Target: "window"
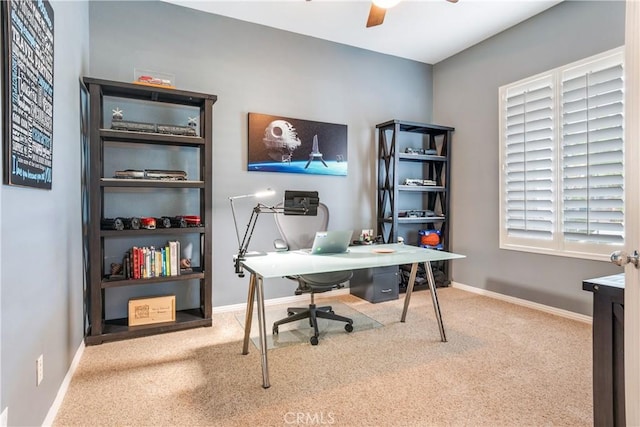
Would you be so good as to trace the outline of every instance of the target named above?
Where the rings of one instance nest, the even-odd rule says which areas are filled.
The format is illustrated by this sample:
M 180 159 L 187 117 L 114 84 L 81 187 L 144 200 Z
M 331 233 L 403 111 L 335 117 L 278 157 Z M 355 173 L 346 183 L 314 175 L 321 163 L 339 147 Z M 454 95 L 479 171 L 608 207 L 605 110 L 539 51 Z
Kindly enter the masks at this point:
M 624 235 L 624 174 L 623 163 L 624 111 L 623 48 L 619 48 L 500 88 L 500 162 L 501 166 L 500 199 L 500 248 L 594 259 L 608 259 L 610 252 L 622 246 Z

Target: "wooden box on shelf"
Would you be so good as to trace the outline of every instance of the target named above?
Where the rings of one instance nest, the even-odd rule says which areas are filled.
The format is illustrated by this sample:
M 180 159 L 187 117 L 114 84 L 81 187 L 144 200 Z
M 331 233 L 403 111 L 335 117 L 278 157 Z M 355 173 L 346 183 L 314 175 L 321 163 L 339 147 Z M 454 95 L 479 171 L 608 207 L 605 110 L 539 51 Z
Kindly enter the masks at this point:
M 135 326 L 159 323 L 168 322 L 173 322 L 176 320 L 175 295 L 166 295 L 164 296 L 136 298 L 130 298 L 128 306 L 128 326 Z

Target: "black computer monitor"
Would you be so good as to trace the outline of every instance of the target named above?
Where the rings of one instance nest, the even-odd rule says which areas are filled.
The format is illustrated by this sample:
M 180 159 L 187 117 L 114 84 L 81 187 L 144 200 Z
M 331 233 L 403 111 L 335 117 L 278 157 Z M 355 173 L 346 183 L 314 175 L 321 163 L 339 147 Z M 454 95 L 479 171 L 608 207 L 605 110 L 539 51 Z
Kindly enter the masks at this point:
M 316 216 L 319 203 L 318 191 L 304 191 L 286 190 L 284 197 L 284 215 L 309 215 Z

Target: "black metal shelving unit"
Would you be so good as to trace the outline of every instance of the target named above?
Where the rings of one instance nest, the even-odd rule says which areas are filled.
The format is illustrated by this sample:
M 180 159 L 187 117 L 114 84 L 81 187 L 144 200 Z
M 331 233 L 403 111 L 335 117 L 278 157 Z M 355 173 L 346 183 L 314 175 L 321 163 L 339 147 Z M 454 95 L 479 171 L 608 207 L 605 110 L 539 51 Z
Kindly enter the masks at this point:
M 440 242 L 437 248 L 443 250 L 449 250 L 450 186 L 450 175 L 451 159 L 450 146 L 454 129 L 452 127 L 395 120 L 391 120 L 377 125 L 378 141 L 377 232 L 383 239 L 385 243 L 396 243 L 401 236 L 407 244 L 420 245 L 419 230 L 437 230 L 440 234 Z M 450 282 L 449 261 L 432 263 L 437 286 L 447 286 Z M 405 185 L 406 178 L 417 180 L 427 180 L 429 185 Z M 417 285 L 415 289 L 425 289 L 427 284 Z
M 85 151 L 89 153 L 87 167 L 89 172 L 86 193 L 89 208 L 85 212 L 88 280 L 86 298 L 88 324 L 85 342 L 89 345 L 185 329 L 212 325 L 212 143 L 213 105 L 217 99 L 215 95 L 84 77 L 83 81 L 89 93 L 89 145 Z M 200 266 L 194 267 L 192 272 L 175 276 L 140 279 L 110 278 L 106 271 L 105 242 L 111 239 L 128 239 L 134 242 L 138 238 L 157 236 L 167 238 L 193 235 L 200 236 Z M 186 189 L 197 192 L 199 211 L 202 224 L 195 227 L 146 230 L 101 230 L 101 222 L 105 214 L 105 192 L 138 191 L 148 194 L 160 189 L 171 191 L 180 191 Z M 158 283 L 174 282 L 177 287 L 190 281 L 199 281 L 199 307 L 177 310 L 175 321 L 148 325 L 128 326 L 127 318 L 105 319 L 105 290 L 112 288 L 142 286 Z M 144 149 L 149 146 L 164 147 L 169 151 L 187 147 L 198 150 L 199 163 L 198 168 L 199 176 L 196 180 L 174 181 L 138 179 L 115 179 L 105 175 L 105 146 L 113 143 L 126 145 L 138 150 L 139 156 L 145 156 Z M 199 111 L 200 130 L 197 136 L 172 135 L 108 129 L 104 124 L 104 99 L 110 97 L 149 102 L 155 105 L 196 107 Z

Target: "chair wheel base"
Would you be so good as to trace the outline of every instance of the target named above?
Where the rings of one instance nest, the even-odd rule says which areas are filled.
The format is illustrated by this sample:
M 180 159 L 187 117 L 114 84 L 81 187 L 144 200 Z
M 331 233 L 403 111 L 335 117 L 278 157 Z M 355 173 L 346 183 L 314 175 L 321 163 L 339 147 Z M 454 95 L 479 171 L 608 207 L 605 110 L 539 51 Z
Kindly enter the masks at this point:
M 354 329 L 352 325 L 353 324 L 346 323 L 344 329 L 345 327 L 346 332 L 351 333 Z
M 313 335 L 310 339 L 311 346 L 312 345 L 318 345 L 319 342 L 318 337 L 314 336 Z

